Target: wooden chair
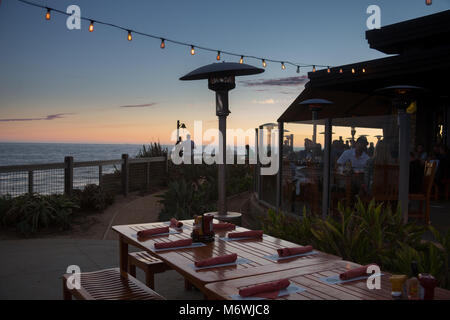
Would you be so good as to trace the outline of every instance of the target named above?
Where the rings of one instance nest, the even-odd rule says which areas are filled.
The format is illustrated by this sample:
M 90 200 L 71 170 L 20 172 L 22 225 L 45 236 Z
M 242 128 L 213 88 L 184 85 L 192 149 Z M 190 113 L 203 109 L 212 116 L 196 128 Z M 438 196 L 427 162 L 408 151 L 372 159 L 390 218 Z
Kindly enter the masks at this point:
M 422 192 L 415 194 L 409 194 L 409 199 L 411 200 L 420 201 L 419 208 L 419 212 L 411 212 L 409 215 L 412 217 L 417 217 L 425 219 L 426 224 L 430 224 L 430 202 L 432 187 L 433 186 L 436 169 L 436 163 L 427 161 L 425 164 L 423 184 L 422 185 Z M 423 205 L 425 202 L 425 212 L 423 212 Z
M 373 173 L 372 192 L 372 196 L 376 201 L 385 202 L 394 201 L 398 201 L 399 170 L 399 165 L 382 164 L 384 165 L 374 165 Z
M 141 252 L 128 253 L 128 269 L 131 276 L 136 277 L 136 266 L 145 272 L 145 284 L 152 289 L 154 289 L 154 276 L 156 273 L 160 273 L 171 269 L 163 262 L 159 259 L 152 256 L 144 251 Z
M 67 286 L 67 282 L 73 274 L 64 274 L 62 278 L 63 282 L 63 296 L 64 300 L 70 300 L 74 297 L 80 300 L 165 300 L 164 298 L 129 274 L 121 275 L 119 267 L 92 272 L 80 273 L 81 287 L 78 289 L 74 288 L 70 290 Z

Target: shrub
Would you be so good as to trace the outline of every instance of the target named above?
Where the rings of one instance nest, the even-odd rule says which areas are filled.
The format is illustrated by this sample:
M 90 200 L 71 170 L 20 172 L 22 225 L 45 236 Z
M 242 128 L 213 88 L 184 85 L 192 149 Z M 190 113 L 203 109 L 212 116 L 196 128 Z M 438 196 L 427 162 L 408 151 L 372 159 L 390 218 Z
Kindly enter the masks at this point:
M 398 207 L 394 212 L 389 206 L 377 205 L 372 201 L 366 207 L 359 199 L 353 208 L 345 208 L 339 204 L 337 217 L 329 216 L 324 220 L 319 217 L 307 214 L 305 208 L 302 217 L 290 217 L 270 209 L 264 223 L 264 231 L 269 234 L 296 243 L 313 245 L 316 249 L 339 256 L 346 260 L 354 261 L 360 264 L 377 263 L 386 271 L 410 275 L 411 261 L 415 259 L 418 263 L 420 272 L 429 273 L 436 277 L 440 286 L 450 288 L 449 256 L 450 252 L 450 231 L 444 236 L 430 226 L 435 238 L 435 242 L 425 242 L 421 240 L 427 228 L 419 226 L 412 222 L 404 224 L 401 212 Z
M 102 212 L 110 205 L 114 202 L 114 195 L 111 193 L 105 191 L 102 187 L 95 184 L 87 184 L 83 190 L 79 190 L 75 192 L 75 197 L 78 199 L 81 210 L 86 211 Z
M 156 143 L 150 143 L 147 148 L 144 144 L 143 146 L 136 156 L 136 158 L 159 157 L 160 156 L 167 156 L 168 152 L 168 149 L 161 146 L 159 142 L 158 143 L 154 142 Z
M 70 217 L 74 209 L 78 208 L 77 204 L 68 197 L 63 195 L 51 195 L 25 194 L 24 195 L 11 199 L 11 204 L 8 210 L 2 216 L 2 223 L 6 226 L 15 226 L 21 234 L 32 234 L 43 228 L 54 226 L 66 229 L 70 227 Z

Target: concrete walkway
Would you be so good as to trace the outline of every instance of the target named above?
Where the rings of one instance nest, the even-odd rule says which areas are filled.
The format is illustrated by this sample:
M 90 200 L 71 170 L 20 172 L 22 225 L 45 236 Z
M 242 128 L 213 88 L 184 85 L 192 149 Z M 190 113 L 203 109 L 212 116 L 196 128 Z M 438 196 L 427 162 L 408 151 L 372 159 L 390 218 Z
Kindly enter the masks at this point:
M 37 240 L 12 240 L 0 241 L 0 252 L 2 259 L 0 266 L 0 300 L 13 299 L 62 299 L 62 283 L 60 278 L 69 265 L 78 265 L 83 273 L 107 268 L 118 267 L 118 242 L 110 240 L 83 240 L 61 239 L 39 239 Z M 203 294 L 196 289 L 187 292 L 184 288 L 184 278 L 174 271 L 169 271 L 155 275 L 155 290 L 167 299 L 179 300 L 194 300 L 203 299 Z M 138 279 L 144 282 L 144 274 L 138 271 Z

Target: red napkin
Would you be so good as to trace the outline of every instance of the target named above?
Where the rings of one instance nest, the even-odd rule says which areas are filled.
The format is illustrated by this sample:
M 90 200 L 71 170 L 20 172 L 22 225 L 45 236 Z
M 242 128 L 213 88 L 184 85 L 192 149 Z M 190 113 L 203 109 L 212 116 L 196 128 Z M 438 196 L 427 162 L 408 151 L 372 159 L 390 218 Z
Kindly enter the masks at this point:
M 159 227 L 161 228 L 156 228 L 139 231 L 137 232 L 137 236 L 141 237 L 145 237 L 153 235 L 165 233 L 169 233 L 169 227 Z
M 242 289 L 239 290 L 239 295 L 243 297 L 249 297 L 249 296 L 266 298 L 271 299 L 275 299 L 278 297 L 279 291 L 286 288 L 290 285 L 290 281 L 287 279 L 283 279 L 281 280 L 275 281 L 258 285 L 253 286 Z
M 225 222 L 226 223 L 221 223 L 213 224 L 213 229 L 214 231 L 219 230 L 233 230 L 237 227 L 235 225 L 231 223 Z
M 236 261 L 237 257 L 237 253 L 232 253 L 234 254 L 225 255 L 217 257 L 207 259 L 195 262 L 195 266 L 198 267 L 203 267 L 221 264 L 231 263 Z
M 285 257 L 293 255 L 302 254 L 309 252 L 313 250 L 313 247 L 309 245 L 307 246 L 301 247 L 285 248 L 277 249 L 277 250 L 279 257 Z
M 176 218 L 172 218 L 170 221 L 170 227 L 175 228 L 180 228 L 184 225 L 183 224 L 182 222 L 177 220 Z
M 251 230 L 253 231 L 239 232 L 229 233 L 228 236 L 230 238 L 236 238 L 247 237 L 258 238 L 262 238 L 263 234 L 263 231 L 261 230 Z
M 340 274 L 339 276 L 341 280 L 347 280 L 359 277 L 365 276 L 369 276 L 369 274 L 367 272 L 368 267 L 376 264 L 369 264 L 364 266 L 358 267 Z
M 180 240 L 163 243 L 154 243 L 155 250 L 156 249 L 171 248 L 188 246 L 192 245 L 192 239 L 182 239 L 184 240 Z

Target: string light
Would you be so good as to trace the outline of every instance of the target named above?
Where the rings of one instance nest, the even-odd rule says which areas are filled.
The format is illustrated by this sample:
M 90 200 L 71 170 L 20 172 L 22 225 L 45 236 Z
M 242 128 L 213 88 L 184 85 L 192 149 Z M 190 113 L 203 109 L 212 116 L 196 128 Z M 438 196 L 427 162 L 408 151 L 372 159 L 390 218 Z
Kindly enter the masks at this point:
M 363 67 L 362 72 L 365 73 L 366 71 L 365 67 L 364 69 Z
M 328 65 L 327 73 L 331 73 L 330 67 Z
M 356 72 L 354 68 L 352 68 L 352 74 L 356 74 L 354 73 Z
M 341 67 L 339 71 L 342 75 L 343 72 L 343 69 Z
M 90 22 L 89 28 L 89 32 L 94 32 L 94 24 L 100 24 L 125 31 L 128 33 L 127 40 L 132 42 L 132 33 L 136 33 L 142 36 L 160 40 L 161 42 L 160 47 L 161 49 L 165 48 L 165 42 L 167 41 L 179 45 L 191 47 L 191 55 L 195 54 L 195 48 L 207 51 L 218 52 L 217 60 L 220 60 L 220 54 L 224 53 L 228 55 L 240 57 L 239 63 L 243 63 L 244 55 L 239 54 L 206 47 L 198 46 L 176 40 L 166 39 L 159 36 L 150 34 L 127 28 L 122 26 L 107 22 L 100 21 L 96 19 L 91 19 L 83 17 L 79 19 Z M 327 67 L 323 65 L 314 65 L 269 59 L 259 57 L 250 55 L 245 55 L 246 58 L 249 58 L 262 61 L 263 67 L 267 66 L 266 61 L 281 63 L 283 71 L 284 69 L 285 71 L 287 63 L 297 68 L 297 73 L 300 73 L 300 67 L 313 67 L 313 72 L 315 72 L 316 67 Z M 67 16 L 72 16 L 64 10 L 61 10 L 44 6 L 29 0 L 15 0 L 29 6 L 32 6 L 46 10 L 45 20 L 51 20 L 51 11 Z
M 429 5 L 427 6 L 432 5 L 432 0 L 426 0 L 426 5 Z

